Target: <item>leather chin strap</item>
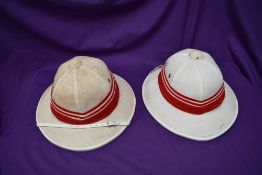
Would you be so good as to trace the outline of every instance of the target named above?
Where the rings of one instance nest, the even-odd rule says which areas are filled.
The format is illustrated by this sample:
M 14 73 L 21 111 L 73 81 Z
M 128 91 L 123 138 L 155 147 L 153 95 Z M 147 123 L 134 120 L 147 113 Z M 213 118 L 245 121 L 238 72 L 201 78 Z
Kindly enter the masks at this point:
M 81 125 L 76 125 L 61 123 L 62 124 L 58 123 L 38 123 L 37 121 L 37 126 L 40 127 L 47 127 L 60 128 L 77 129 L 95 128 L 104 127 L 110 127 L 123 126 L 127 126 L 131 123 L 128 121 L 122 121 L 118 122 L 114 121 L 109 121 L 107 122 L 97 123 Z

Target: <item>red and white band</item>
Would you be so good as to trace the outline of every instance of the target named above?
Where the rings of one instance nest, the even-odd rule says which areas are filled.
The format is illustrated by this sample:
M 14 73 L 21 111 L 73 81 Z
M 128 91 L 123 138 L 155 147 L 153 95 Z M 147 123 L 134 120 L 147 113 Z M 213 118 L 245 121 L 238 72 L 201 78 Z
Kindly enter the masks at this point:
M 173 106 L 185 112 L 191 113 L 194 114 L 202 114 L 206 112 L 208 112 L 218 107 L 223 101 L 225 97 L 225 92 L 224 83 L 220 88 L 215 94 L 208 98 L 204 100 L 197 100 L 186 96 L 178 92 L 173 88 L 172 88 L 167 79 L 165 72 L 165 66 L 163 66 L 158 76 L 158 83 L 160 91 L 163 97 Z
M 62 107 L 56 103 L 52 97 L 53 93 L 53 90 L 51 93 L 51 105 L 50 103 L 51 110 L 55 117 L 61 121 L 65 123 L 82 125 L 83 124 L 88 124 L 96 122 L 105 118 L 113 112 L 113 111 L 116 107 L 118 103 L 119 97 L 119 89 L 116 81 L 115 78 L 111 72 L 111 77 L 112 81 L 109 93 L 107 95 L 100 103 L 91 109 L 87 111 L 82 113 L 73 111 L 71 111 Z

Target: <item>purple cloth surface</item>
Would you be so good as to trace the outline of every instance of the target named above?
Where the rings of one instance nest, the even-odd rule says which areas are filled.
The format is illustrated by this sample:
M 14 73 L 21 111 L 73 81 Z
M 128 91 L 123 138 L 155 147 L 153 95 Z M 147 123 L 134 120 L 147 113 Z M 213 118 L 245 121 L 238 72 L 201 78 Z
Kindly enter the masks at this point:
M 123 1 L 103 0 L 64 0 L 14 1 L 0 1 L 0 77 L 1 81 L 0 92 L 0 175 L 26 174 L 33 174 L 43 175 L 50 174 L 92 174 L 96 175 L 101 174 L 207 174 L 217 175 L 226 174 L 262 174 L 262 108 L 261 92 L 262 84 L 262 44 L 261 1 L 249 1 L 227 0 L 205 1 L 201 0 L 191 1 L 176 0 L 156 1 L 138 1 L 127 0 Z M 58 66 L 75 55 L 88 55 L 100 58 L 105 61 L 112 71 L 126 79 L 134 89 L 137 99 L 136 111 L 131 124 L 117 139 L 102 148 L 88 152 L 73 152 L 62 149 L 50 143 L 40 132 L 35 123 L 35 113 L 37 104 L 43 92 L 52 82 Z M 186 139 L 173 134 L 162 127 L 150 116 L 142 101 L 141 88 L 144 79 L 153 68 L 163 63 L 172 54 L 184 48 L 197 48 L 208 52 L 212 55 L 222 71 L 224 78 L 235 92 L 239 102 L 239 115 L 233 127 L 221 137 L 208 142 L 197 142 Z

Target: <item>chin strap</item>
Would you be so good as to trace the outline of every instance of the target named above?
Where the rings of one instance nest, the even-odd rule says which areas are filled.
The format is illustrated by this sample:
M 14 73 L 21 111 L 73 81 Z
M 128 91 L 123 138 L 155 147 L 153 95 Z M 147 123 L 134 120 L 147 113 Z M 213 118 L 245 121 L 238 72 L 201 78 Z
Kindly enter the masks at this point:
M 115 121 L 109 121 L 100 123 L 87 124 L 81 125 L 77 125 L 62 123 L 43 123 L 37 122 L 37 127 L 44 127 L 61 128 L 78 129 L 94 128 L 105 127 L 109 127 L 124 126 L 128 126 L 130 123 L 130 121 L 119 121 L 121 122 Z

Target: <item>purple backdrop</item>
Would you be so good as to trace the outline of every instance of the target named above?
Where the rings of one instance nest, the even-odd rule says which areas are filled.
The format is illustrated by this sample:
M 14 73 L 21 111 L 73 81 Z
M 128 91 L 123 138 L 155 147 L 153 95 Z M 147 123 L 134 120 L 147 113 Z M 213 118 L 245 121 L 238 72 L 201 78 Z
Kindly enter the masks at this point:
M 262 174 L 262 126 L 262 92 L 262 43 L 261 2 L 232 0 L 224 1 L 220 0 L 212 1 L 194 0 L 196 1 L 176 0 L 155 1 L 127 0 L 123 1 L 105 0 L 51 0 L 25 1 L 1 0 L 0 5 L 0 120 L 0 175 L 19 174 L 36 174 L 40 175 L 53 174 L 181 174 L 211 174 L 215 175 L 228 174 Z M 76 55 L 88 55 L 98 57 L 104 60 L 112 71 L 123 77 L 130 83 L 134 90 L 137 98 L 137 107 L 132 123 L 124 133 L 110 144 L 94 151 L 77 153 L 61 149 L 48 142 L 39 131 L 35 124 L 35 113 L 38 100 L 44 91 L 52 81 L 57 68 L 61 63 Z M 195 48 L 205 50 L 212 55 L 221 69 L 225 79 L 235 91 L 239 101 L 239 114 L 236 122 L 230 130 L 221 137 L 209 142 L 199 142 L 188 140 L 173 134 L 160 126 L 148 113 L 142 101 L 141 94 L 142 82 L 152 68 L 163 63 L 171 54 L 185 48 Z

